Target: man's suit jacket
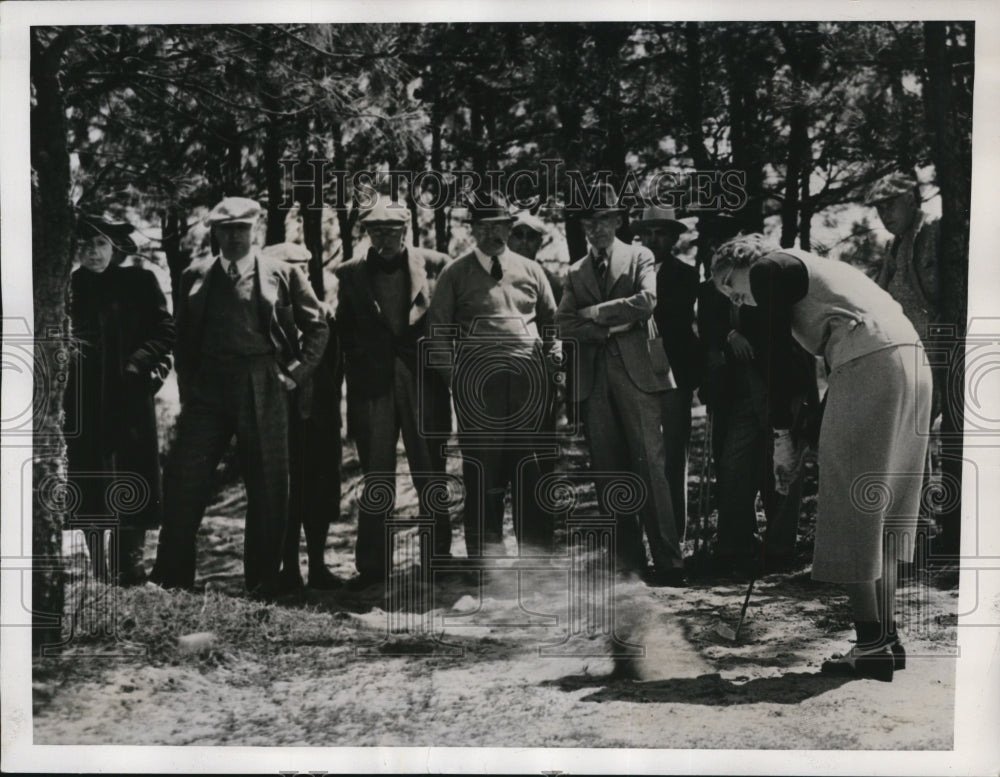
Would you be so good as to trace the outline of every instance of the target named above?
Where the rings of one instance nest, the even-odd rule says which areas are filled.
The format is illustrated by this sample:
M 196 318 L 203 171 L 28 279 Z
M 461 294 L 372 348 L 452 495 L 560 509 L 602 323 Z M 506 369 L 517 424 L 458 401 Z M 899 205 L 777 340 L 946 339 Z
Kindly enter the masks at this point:
M 880 287 L 887 290 L 896 270 L 896 258 L 901 250 L 911 254 L 910 264 L 912 275 L 916 281 L 916 288 L 925 309 L 929 310 L 932 320 L 937 320 L 941 303 L 940 292 L 939 264 L 941 253 L 940 221 L 929 216 L 920 210 L 909 230 L 903 235 L 894 237 L 889 249 L 889 254 L 882 261 L 876 280 Z
M 324 315 L 309 283 L 298 269 L 286 263 L 254 254 L 261 324 L 275 348 L 276 367 L 297 383 L 304 382 L 322 358 L 329 334 Z M 175 354 L 179 388 L 183 399 L 188 386 L 200 367 L 205 308 L 212 268 L 219 259 L 211 257 L 191 264 L 181 275 L 176 316 L 178 337 Z
M 637 388 L 644 392 L 658 392 L 670 387 L 669 375 L 657 373 L 650 358 L 647 322 L 653 313 L 656 303 L 656 278 L 653 254 L 649 249 L 638 245 L 628 245 L 616 238 L 611 249 L 605 287 L 602 288 L 589 255 L 570 266 L 556 318 L 562 340 L 576 340 L 579 351 L 577 402 L 589 398 L 594 385 L 594 373 L 597 356 L 602 348 L 617 346 L 629 377 Z M 579 315 L 578 310 L 595 305 L 598 312 L 595 322 Z M 611 334 L 608 327 L 632 323 L 628 331 Z
M 426 315 L 438 276 L 451 259 L 445 253 L 408 245 L 406 249 L 410 304 L 407 329 L 398 336 L 394 334 L 388 319 L 380 309 L 375 298 L 365 256 L 343 263 L 336 271 L 339 282 L 337 320 L 345 362 L 349 418 L 353 413 L 353 406 L 358 400 L 381 396 L 390 390 L 394 377 L 396 357 L 400 358 L 417 376 L 418 342 L 426 333 L 427 324 Z M 421 391 L 424 412 L 432 411 L 435 419 L 424 418 L 435 426 L 447 423 L 450 427 L 449 391 L 444 383 L 428 369 Z
M 697 269 L 674 257 L 668 257 L 659 267 L 656 280 L 657 298 L 654 316 L 670 366 L 680 387 L 692 392 L 700 383 L 703 367 L 701 343 L 694 329 L 695 312 L 694 307 L 698 292 L 699 281 Z

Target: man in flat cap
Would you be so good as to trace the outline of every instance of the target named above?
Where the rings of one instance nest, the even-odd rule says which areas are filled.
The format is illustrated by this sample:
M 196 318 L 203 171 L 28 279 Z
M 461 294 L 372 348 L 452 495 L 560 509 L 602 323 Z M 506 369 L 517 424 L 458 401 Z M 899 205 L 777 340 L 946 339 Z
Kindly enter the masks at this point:
M 429 428 L 446 432 L 451 428 L 448 386 L 432 371 L 422 374 L 418 367 L 418 341 L 426 334 L 428 307 L 434 299 L 436 281 L 451 259 L 442 252 L 406 245 L 409 209 L 402 203 L 380 194 L 364 210 L 358 220 L 372 243 L 366 254 L 339 266 L 338 323 L 344 351 L 347 386 L 348 435 L 355 439 L 365 483 L 359 507 L 355 562 L 359 576 L 348 584 L 356 589 L 385 583 L 389 550 L 386 545 L 385 519 L 395 505 L 395 478 L 397 445 L 401 435 L 417 495 L 424 495 L 436 476 L 445 474 L 445 458 L 440 447 L 445 440 L 421 434 Z M 436 556 L 449 556 L 451 543 L 450 519 L 446 510 L 431 514 L 435 521 L 433 551 Z M 376 495 L 385 488 L 393 495 L 387 506 Z
M 888 291 L 899 303 L 921 337 L 926 338 L 928 323 L 936 321 L 939 308 L 939 274 L 940 236 L 939 221 L 932 218 L 920 208 L 918 184 L 912 176 L 897 171 L 880 179 L 869 188 L 864 204 L 875 207 L 884 226 L 894 237 L 876 279 L 879 285 Z
M 247 492 L 244 568 L 246 587 L 253 597 L 270 598 L 280 593 L 279 572 L 287 516 L 289 492 L 288 445 L 289 393 L 312 372 L 322 357 L 329 331 L 315 294 L 299 270 L 283 262 L 267 259 L 252 247 L 252 231 L 261 211 L 259 203 L 243 197 L 226 197 L 214 207 L 207 219 L 221 254 L 192 264 L 182 273 L 178 295 L 176 364 L 182 407 L 165 475 L 165 515 L 152 578 L 166 587 L 193 587 L 195 572 L 197 530 L 211 496 L 215 469 L 232 437 L 236 436 L 239 462 Z
M 950 324 L 956 327 L 963 322 L 954 321 L 946 313 L 948 300 L 942 299 L 940 278 L 941 246 L 940 222 L 922 210 L 918 183 L 912 175 L 897 170 L 876 181 L 867 192 L 865 204 L 876 208 L 880 219 L 893 238 L 876 278 L 877 283 L 896 299 L 924 342 L 933 351 L 941 351 L 941 343 L 927 343 L 933 324 Z M 956 369 L 958 364 L 938 364 L 931 367 L 934 380 L 931 427 L 940 413 L 942 434 L 951 439 L 960 439 L 963 426 L 961 400 L 952 396 L 952 385 L 957 383 L 961 392 L 962 382 L 952 380 L 951 370 Z M 949 500 L 952 506 L 939 515 L 942 532 L 933 542 L 933 551 L 938 554 L 957 554 L 959 550 L 960 505 L 958 499 Z M 942 456 L 942 470 L 954 483 L 948 487 L 958 490 L 962 475 L 961 450 Z M 945 343 L 957 349 L 958 343 Z
M 452 386 L 462 455 L 465 492 L 464 530 L 468 558 L 504 555 L 502 534 L 505 494 L 510 486 L 514 528 L 520 555 L 550 554 L 553 540 L 553 517 L 539 508 L 534 488 L 545 471 L 545 456 L 555 459 L 555 439 L 546 440 L 544 432 L 559 349 L 552 326 L 556 308 L 550 285 L 539 264 L 511 251 L 507 245 L 513 220 L 503 199 L 496 192 L 476 192 L 468 206 L 475 249 L 451 263 L 442 274 L 429 313 L 432 338 L 448 358 L 434 362 Z
M 292 396 L 289 424 L 290 432 L 290 498 L 281 574 L 281 590 L 299 591 L 305 586 L 299 565 L 300 533 L 305 535 L 308 565 L 308 586 L 313 589 L 329 590 L 339 588 L 343 582 L 331 572 L 325 562 L 325 552 L 330 523 L 340 518 L 342 444 L 341 439 L 341 388 L 343 381 L 343 361 L 335 316 L 337 280 L 332 273 L 323 271 L 324 298 L 320 305 L 329 328 L 329 336 L 323 356 L 315 370 L 298 385 Z M 285 242 L 264 247 L 264 257 L 294 265 L 308 278 L 312 253 L 301 243 Z
M 650 350 L 652 342 L 648 325 L 655 309 L 657 296 L 654 254 L 646 247 L 624 243 L 615 236 L 624 219 L 625 209 L 619 206 L 613 188 L 605 183 L 596 191 L 596 202 L 580 210 L 583 228 L 589 246 L 587 254 L 570 267 L 556 319 L 563 339 L 577 339 L 579 356 L 577 399 L 583 403 L 584 424 L 590 446 L 592 466 L 596 473 L 635 472 L 647 486 L 646 500 L 641 508 L 641 526 L 635 515 L 619 515 L 616 540 L 618 572 L 642 575 L 650 585 L 685 586 L 684 562 L 666 467 L 662 429 L 662 393 L 672 386 L 665 360 Z M 655 570 L 648 572 L 642 538 L 645 529 Z M 599 495 L 605 513 L 613 513 L 605 498 L 607 483 L 599 482 Z
M 687 226 L 678 219 L 674 208 L 653 204 L 644 208 L 640 218 L 631 225 L 644 245 L 652 251 L 657 269 L 657 299 L 653 317 L 667 360 L 669 388 L 662 393 L 662 418 L 666 472 L 670 487 L 679 541 L 683 542 L 687 517 L 687 466 L 693 393 L 699 384 L 702 367 L 701 348 L 695 329 L 695 303 L 698 292 L 698 270 L 674 255 L 673 250 L 681 234 L 687 231 Z

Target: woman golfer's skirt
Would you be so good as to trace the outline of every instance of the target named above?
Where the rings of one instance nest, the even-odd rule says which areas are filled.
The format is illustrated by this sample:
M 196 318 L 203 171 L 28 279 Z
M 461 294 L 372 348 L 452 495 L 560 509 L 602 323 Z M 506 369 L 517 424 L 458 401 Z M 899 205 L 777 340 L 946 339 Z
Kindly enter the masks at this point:
M 932 376 L 921 345 L 902 345 L 883 349 L 845 363 L 831 373 L 818 451 L 819 491 L 812 577 L 816 580 L 839 583 L 874 581 L 882 576 L 883 545 L 889 552 L 888 558 L 912 562 L 928 440 L 932 392 Z

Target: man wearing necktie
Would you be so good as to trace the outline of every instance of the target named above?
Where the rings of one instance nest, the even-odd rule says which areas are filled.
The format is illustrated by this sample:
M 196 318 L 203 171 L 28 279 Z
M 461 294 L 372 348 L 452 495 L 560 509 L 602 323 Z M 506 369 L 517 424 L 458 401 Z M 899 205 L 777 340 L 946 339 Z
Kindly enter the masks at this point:
M 176 311 L 178 339 L 175 352 L 181 411 L 165 474 L 165 512 L 152 579 L 167 587 L 191 588 L 194 584 L 197 530 L 212 494 L 215 469 L 235 434 L 240 468 L 247 492 L 244 562 L 246 588 L 255 597 L 270 598 L 281 593 L 279 574 L 289 495 L 288 442 L 289 392 L 308 377 L 322 357 L 328 338 L 328 327 L 312 288 L 298 269 L 260 254 L 252 245 L 253 228 L 262 210 L 254 200 L 227 196 L 209 213 L 208 221 L 221 255 L 195 262 L 182 273 Z
M 441 275 L 429 312 L 432 344 L 440 348 L 433 364 L 451 383 L 463 457 L 465 496 L 464 526 L 467 556 L 504 555 L 502 534 L 505 492 L 510 487 L 514 529 L 521 555 L 552 552 L 553 517 L 539 509 L 534 488 L 557 452 L 556 440 L 544 429 L 559 352 L 552 325 L 556 308 L 551 287 L 540 265 L 506 248 L 513 218 L 497 193 L 477 193 L 468 206 L 475 249 L 449 265 Z
M 451 423 L 448 387 L 436 373 L 418 369 L 418 340 L 426 334 L 427 311 L 434 294 L 436 280 L 451 258 L 437 251 L 406 245 L 405 237 L 410 216 L 407 206 L 379 194 L 358 219 L 372 243 L 365 256 L 345 262 L 336 270 L 339 281 L 337 321 L 344 351 L 347 388 L 348 435 L 355 440 L 366 485 L 359 501 L 356 565 L 359 576 L 347 584 L 357 589 L 383 584 L 388 571 L 385 520 L 395 505 L 395 478 L 386 475 L 397 470 L 397 442 L 401 434 L 414 485 L 426 504 L 427 489 L 437 474 L 445 474 L 445 460 L 440 447 L 447 440 L 425 434 L 430 431 L 446 435 Z M 450 556 L 451 532 L 448 512 L 443 510 L 434 514 L 434 555 Z M 376 495 L 384 489 L 391 495 L 388 505 Z
M 691 409 L 694 390 L 700 381 L 702 366 L 701 347 L 695 325 L 695 305 L 699 281 L 697 269 L 675 256 L 672 250 L 688 227 L 678 219 L 674 208 L 653 204 L 644 208 L 640 219 L 632 224 L 633 231 L 641 238 L 642 244 L 653 252 L 657 269 L 657 301 L 653 316 L 668 362 L 668 390 L 662 393 L 662 417 L 667 479 L 670 485 L 679 540 L 684 541 L 687 517 L 687 500 L 688 448 L 691 429 Z
M 650 346 L 661 347 L 649 337 L 648 323 L 656 304 L 656 276 L 653 255 L 648 248 L 624 243 L 614 235 L 622 223 L 624 213 L 609 183 L 597 186 L 591 204 L 579 211 L 589 247 L 587 255 L 571 265 L 556 318 L 561 339 L 578 341 L 579 365 L 576 387 L 577 400 L 583 403 L 583 417 L 603 512 L 614 513 L 605 496 L 616 472 L 634 472 L 648 487 L 641 513 L 641 527 L 635 515 L 617 514 L 616 551 L 618 572 L 642 574 L 650 585 L 685 586 L 683 558 L 665 466 L 664 442 L 661 429 L 662 393 L 670 387 L 669 374 L 651 358 Z M 644 528 L 655 570 L 646 572 L 646 556 L 641 537 Z

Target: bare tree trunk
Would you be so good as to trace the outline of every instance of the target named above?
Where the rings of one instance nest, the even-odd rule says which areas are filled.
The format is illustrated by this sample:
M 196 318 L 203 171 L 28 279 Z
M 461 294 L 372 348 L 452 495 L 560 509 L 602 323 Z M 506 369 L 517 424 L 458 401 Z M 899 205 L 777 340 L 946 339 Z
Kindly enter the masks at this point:
M 684 27 L 687 54 L 685 66 L 686 76 L 683 86 L 683 92 L 688 142 L 688 151 L 696 170 L 705 171 L 710 170 L 711 164 L 705 145 L 703 129 L 703 121 L 701 31 L 699 22 L 687 22 Z M 700 270 L 701 266 L 707 264 L 711 258 L 710 236 L 707 230 L 700 230 L 696 250 L 696 268 Z
M 785 187 L 785 194 L 781 210 L 782 225 L 780 243 L 781 247 L 792 247 L 798 234 L 800 201 L 799 194 L 799 184 L 803 171 L 804 154 L 808 147 L 808 112 L 804 106 L 794 106 L 791 112 L 789 142 L 786 164 Z
M 971 178 L 972 71 L 970 66 L 965 76 L 955 62 L 962 53 L 971 64 L 974 49 L 972 24 L 953 27 L 950 42 L 948 22 L 924 22 L 926 70 L 924 97 L 927 117 L 933 143 L 933 158 L 942 201 L 941 242 L 939 258 L 940 322 L 954 326 L 954 342 L 942 399 L 942 476 L 952 482 L 946 487 L 961 492 L 962 471 L 965 361 L 965 336 L 967 324 L 968 265 L 968 244 Z M 961 500 L 951 500 L 949 507 L 939 514 L 943 533 L 933 539 L 932 549 L 935 553 L 951 556 L 958 554 L 960 547 Z M 965 36 L 965 46 L 960 46 L 958 36 Z
M 190 264 L 190 254 L 181 248 L 181 241 L 186 230 L 185 218 L 180 207 L 176 205 L 170 205 L 161 215 L 162 245 L 166 258 L 170 274 L 172 298 L 174 303 L 173 310 L 177 309 L 181 273 Z
M 801 173 L 801 184 L 800 207 L 798 235 L 801 251 L 811 251 L 811 222 L 814 211 L 814 202 L 810 195 L 810 182 L 811 164 L 803 166 Z
M 267 216 L 265 244 L 270 245 L 285 242 L 285 219 L 288 210 L 281 207 L 284 201 L 282 188 L 283 172 L 280 166 L 282 139 L 282 128 L 280 120 L 273 114 L 282 108 L 277 94 L 278 88 L 271 77 L 274 52 L 271 41 L 274 32 L 265 27 L 260 31 L 261 39 L 257 51 L 257 89 L 259 98 L 263 107 L 270 112 L 265 124 L 265 132 L 262 145 L 263 169 L 267 194 Z
M 354 212 L 357 202 L 356 196 L 352 196 L 352 203 L 353 207 L 349 209 L 338 207 L 336 211 L 341 243 L 342 261 L 346 262 L 353 258 L 354 243 L 353 238 L 353 226 L 355 218 Z M 343 143 L 341 126 L 337 123 L 332 123 L 330 130 L 333 141 L 333 155 L 334 169 L 340 171 L 346 170 L 346 156 Z M 346 192 L 342 192 L 338 200 L 346 200 Z M 338 201 L 338 206 L 344 203 Z
M 265 241 L 268 246 L 285 241 L 285 219 L 288 212 L 283 208 L 282 169 L 279 163 L 281 154 L 281 129 L 279 123 L 272 117 L 266 123 L 263 147 L 263 162 L 267 193 L 267 220 Z
M 62 557 L 62 503 L 67 493 L 65 446 L 62 430 L 64 383 L 58 379 L 68 345 L 68 302 L 73 216 L 69 194 L 70 172 L 64 101 L 59 76 L 62 55 L 70 37 L 63 31 L 46 47 L 35 29 L 31 30 L 31 80 L 36 101 L 31 113 L 31 161 L 34 173 L 32 191 L 32 253 L 35 348 L 35 363 L 33 495 L 32 536 L 33 571 L 32 575 L 33 649 L 59 642 L 64 601 Z
M 734 29 L 726 32 L 724 49 L 729 91 L 729 110 L 732 146 L 732 167 L 745 175 L 747 201 L 741 213 L 737 214 L 745 230 L 749 232 L 760 232 L 763 228 L 763 161 L 762 144 L 756 119 L 759 113 L 758 99 L 754 74 L 746 66 L 744 58 L 736 54 L 740 49 L 736 39 L 741 33 Z
M 438 175 L 442 175 L 442 132 L 443 114 L 433 78 L 433 73 L 430 73 L 430 87 L 433 91 L 431 114 L 431 153 L 430 168 Z M 443 191 L 438 191 L 433 216 L 436 249 L 443 252 L 447 252 L 449 247 L 449 241 L 446 216 L 450 198 L 446 198 Z M 443 178 L 439 178 L 440 185 L 444 190 L 444 183 Z

